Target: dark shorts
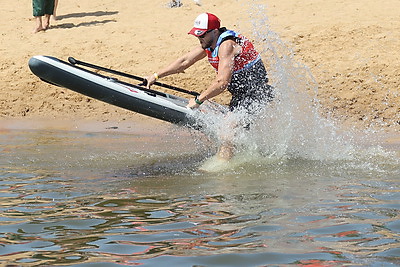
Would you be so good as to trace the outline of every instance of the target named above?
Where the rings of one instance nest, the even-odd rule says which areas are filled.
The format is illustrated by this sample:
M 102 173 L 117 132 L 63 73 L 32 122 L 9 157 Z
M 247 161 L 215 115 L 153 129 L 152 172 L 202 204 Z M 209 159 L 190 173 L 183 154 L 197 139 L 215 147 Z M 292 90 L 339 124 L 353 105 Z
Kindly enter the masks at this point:
M 250 68 L 238 72 L 233 74 L 231 81 L 227 90 L 232 94 L 232 98 L 229 105 L 230 110 L 232 111 L 238 108 L 242 108 L 247 109 L 254 104 L 268 102 L 273 99 L 273 87 L 268 85 L 268 81 L 267 72 L 261 59 Z
M 52 15 L 53 14 L 54 6 L 54 0 L 34 0 L 32 1 L 33 9 L 33 15 L 34 17 L 43 16 L 46 14 L 48 15 Z

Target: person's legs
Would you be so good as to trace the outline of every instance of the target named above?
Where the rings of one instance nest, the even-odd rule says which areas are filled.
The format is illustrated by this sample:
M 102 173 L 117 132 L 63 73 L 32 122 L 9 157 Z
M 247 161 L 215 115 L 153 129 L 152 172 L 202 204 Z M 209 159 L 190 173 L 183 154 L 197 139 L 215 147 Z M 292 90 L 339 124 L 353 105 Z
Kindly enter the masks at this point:
M 36 23 L 35 30 L 34 28 L 33 33 L 36 33 L 45 30 L 42 23 L 42 17 L 44 14 L 44 1 L 42 0 L 32 0 L 33 12 L 33 16 L 35 17 Z
M 58 4 L 58 0 L 55 0 L 54 2 L 53 17 L 54 20 L 57 20 L 57 17 L 56 12 Z
M 230 112 L 228 112 L 225 117 L 217 134 L 219 139 L 219 147 L 216 155 L 219 160 L 228 161 L 234 156 L 235 152 L 235 136 L 237 135 L 236 131 L 238 130 L 238 126 L 239 122 L 237 120 L 237 114 Z
M 33 33 L 37 33 L 38 32 L 43 31 L 46 29 L 43 26 L 42 22 L 42 18 L 41 16 L 37 16 L 35 17 L 36 21 L 36 26 L 33 31 Z
M 273 92 L 272 87 L 268 85 L 268 80 L 265 68 L 261 60 L 259 60 L 250 68 L 234 74 L 227 90 L 233 95 L 229 105 L 230 112 L 226 119 L 228 123 L 224 123 L 224 128 L 219 135 L 221 142 L 217 155 L 220 160 L 230 160 L 236 152 L 237 148 L 235 144 L 236 140 L 236 134 L 240 132 L 249 130 L 251 124 L 254 116 L 264 103 L 271 101 L 273 97 Z
M 218 150 L 217 155 L 218 159 L 226 161 L 229 161 L 234 155 L 234 151 L 235 147 L 233 143 L 230 141 L 226 141 L 222 143 Z
M 45 14 L 44 17 L 43 26 L 44 30 L 47 30 L 50 26 L 50 19 L 51 15 L 49 14 Z
M 48 29 L 50 26 L 50 18 L 53 13 L 54 9 L 54 0 L 43 0 L 44 2 L 45 15 L 44 16 L 43 27 L 44 29 Z

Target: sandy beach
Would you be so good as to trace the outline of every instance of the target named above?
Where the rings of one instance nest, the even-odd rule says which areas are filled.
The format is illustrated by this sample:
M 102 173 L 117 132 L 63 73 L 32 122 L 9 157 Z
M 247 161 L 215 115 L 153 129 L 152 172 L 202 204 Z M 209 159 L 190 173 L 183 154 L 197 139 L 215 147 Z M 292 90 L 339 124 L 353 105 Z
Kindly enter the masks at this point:
M 0 83 L 1 119 L 11 120 L 41 118 L 55 121 L 65 119 L 87 119 L 101 121 L 153 120 L 43 82 L 31 73 L 27 64 L 29 58 L 35 55 L 50 55 L 66 60 L 69 56 L 106 67 L 144 77 L 154 72 L 198 44 L 197 39 L 187 34 L 196 16 L 203 12 L 211 12 L 220 17 L 223 25 L 231 29 L 237 29 L 250 38 L 255 38 L 249 17 L 250 11 L 260 4 L 266 5 L 266 13 L 271 29 L 293 49 L 296 60 L 309 67 L 318 85 L 318 98 L 322 106 L 321 112 L 330 113 L 345 124 L 364 126 L 383 122 L 386 128 L 396 131 L 400 129 L 400 49 L 400 2 L 396 0 L 373 1 L 369 0 L 333 0 L 329 1 L 313 0 L 308 1 L 292 0 L 244 1 L 202 0 L 200 6 L 191 0 L 183 0 L 180 8 L 168 8 L 168 0 L 104 1 L 95 0 L 89 1 L 59 1 L 58 18 L 47 31 L 33 34 L 35 22 L 32 16 L 32 6 L 30 1 L 5 2 L 1 12 L 4 21 L 0 26 L 1 32 Z M 161 81 L 190 90 L 202 91 L 215 73 L 205 60 L 194 66 L 185 73 L 165 78 Z M 226 94 L 216 98 L 219 103 L 226 103 L 228 98 Z

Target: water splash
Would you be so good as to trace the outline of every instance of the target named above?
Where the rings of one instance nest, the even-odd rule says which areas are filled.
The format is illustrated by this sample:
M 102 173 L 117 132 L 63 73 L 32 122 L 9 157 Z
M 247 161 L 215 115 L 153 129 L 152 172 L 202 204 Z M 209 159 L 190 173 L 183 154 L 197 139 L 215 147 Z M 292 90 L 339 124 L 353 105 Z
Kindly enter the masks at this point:
M 249 130 L 239 127 L 234 128 L 235 122 L 245 119 L 248 114 L 241 109 L 229 115 L 207 116 L 208 132 L 215 138 L 218 145 L 222 138 L 232 138 L 241 151 L 251 155 L 260 155 L 278 158 L 302 158 L 315 160 L 336 159 L 349 155 L 352 149 L 351 140 L 351 135 L 338 134 L 338 130 L 333 123 L 319 114 L 319 104 L 316 95 L 318 86 L 308 68 L 294 59 L 293 52 L 270 28 L 266 14 L 266 7 L 253 1 L 250 12 L 249 12 L 254 31 L 253 36 L 256 41 L 256 46 L 262 56 L 264 62 L 268 67 L 270 83 L 275 89 L 276 95 L 274 101 L 265 105 L 254 105 L 252 113 L 259 114 L 254 117 L 252 125 Z
M 351 132 L 341 132 L 332 120 L 321 115 L 319 102 L 317 96 L 318 85 L 308 67 L 296 60 L 290 46 L 280 39 L 279 35 L 270 29 L 265 6 L 253 1 L 253 5 L 258 4 L 256 8 L 251 8 L 251 20 L 254 31 L 253 35 L 258 42 L 258 47 L 263 55 L 264 60 L 268 62 L 270 79 L 276 91 L 276 100 L 262 112 L 254 131 L 252 131 L 252 135 L 262 147 L 263 151 L 269 153 L 273 152 L 277 157 L 301 158 L 315 160 L 327 160 L 344 159 L 350 157 L 353 151 L 353 137 Z
M 287 159 L 299 159 L 325 161 L 338 160 L 351 160 L 363 157 L 369 157 L 372 150 L 366 149 L 361 152 L 360 147 L 355 141 L 355 137 L 359 138 L 359 133 L 353 129 L 343 129 L 327 114 L 322 112 L 317 96 L 318 85 L 309 68 L 295 59 L 293 49 L 281 39 L 278 34 L 271 30 L 267 15 L 266 6 L 255 0 L 250 3 L 249 15 L 253 30 L 253 37 L 256 47 L 261 54 L 268 71 L 271 85 L 275 88 L 275 100 L 265 105 L 253 107 L 255 115 L 250 131 L 239 127 L 232 127 L 236 121 L 242 120 L 248 114 L 240 110 L 228 115 L 217 115 L 213 112 L 206 118 L 208 126 L 207 130 L 210 136 L 215 139 L 217 145 L 221 143 L 224 138 L 232 138 L 238 148 L 241 155 L 240 162 L 259 160 L 260 156 L 269 161 L 273 158 L 278 160 Z M 373 151 L 379 150 L 383 153 L 387 153 L 377 146 Z

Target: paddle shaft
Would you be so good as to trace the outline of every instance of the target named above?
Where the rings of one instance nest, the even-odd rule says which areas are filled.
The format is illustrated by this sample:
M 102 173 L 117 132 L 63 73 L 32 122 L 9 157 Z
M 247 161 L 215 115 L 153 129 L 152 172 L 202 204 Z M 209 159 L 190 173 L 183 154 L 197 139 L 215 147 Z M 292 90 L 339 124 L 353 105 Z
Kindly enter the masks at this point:
M 121 76 L 137 80 L 144 82 L 141 85 L 147 86 L 147 80 L 144 78 L 126 73 L 114 70 L 89 63 L 78 60 L 72 57 L 69 57 L 68 60 L 72 65 L 76 65 L 74 64 L 80 65 L 99 70 L 107 72 Z M 158 82 L 155 82 L 154 85 L 160 86 L 169 89 L 195 96 L 199 96 L 199 93 L 192 91 L 187 90 L 170 85 Z

